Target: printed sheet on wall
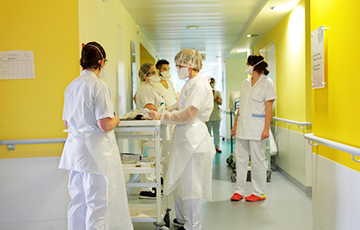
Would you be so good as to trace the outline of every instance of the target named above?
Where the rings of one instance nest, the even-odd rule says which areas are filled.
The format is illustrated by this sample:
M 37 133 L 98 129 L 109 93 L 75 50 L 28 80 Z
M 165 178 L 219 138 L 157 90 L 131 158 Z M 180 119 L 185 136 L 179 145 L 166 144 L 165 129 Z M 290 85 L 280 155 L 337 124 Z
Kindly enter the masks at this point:
M 33 51 L 23 51 L 17 50 L 19 51 L 14 51 L 0 52 L 0 79 L 28 79 L 35 78 L 34 57 Z

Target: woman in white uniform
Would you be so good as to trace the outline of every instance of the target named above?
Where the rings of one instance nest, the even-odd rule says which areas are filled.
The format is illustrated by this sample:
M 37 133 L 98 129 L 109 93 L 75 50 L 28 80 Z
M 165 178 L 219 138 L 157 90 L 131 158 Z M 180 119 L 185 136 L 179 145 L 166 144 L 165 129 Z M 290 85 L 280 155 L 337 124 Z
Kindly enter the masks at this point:
M 142 82 L 139 87 L 136 94 L 136 107 L 138 110 L 146 108 L 147 109 L 156 111 L 160 110 L 161 111 L 165 109 L 165 105 L 163 97 L 154 89 L 153 84 L 161 80 L 157 74 L 155 66 L 151 63 L 144 63 L 140 68 L 139 73 L 139 77 Z M 156 189 L 151 187 L 141 187 L 139 197 L 142 199 L 156 199 Z M 155 173 L 149 173 L 145 174 L 140 174 L 140 183 L 154 183 L 156 178 Z M 155 144 L 154 140 L 146 139 L 142 140 L 142 148 L 154 148 Z M 155 151 L 152 149 L 148 149 L 147 153 L 150 158 L 155 158 Z
M 171 124 L 176 124 L 171 147 L 171 153 L 169 161 L 169 167 L 165 179 L 164 194 L 174 193 L 174 197 L 176 217 L 173 224 L 184 225 L 178 229 L 195 230 L 199 230 L 202 226 L 202 198 L 211 200 L 212 184 L 212 163 L 216 152 L 206 126 L 205 123 L 209 118 L 213 109 L 213 97 L 211 88 L 208 79 L 204 77 L 200 71 L 202 67 L 202 57 L 198 51 L 190 49 L 184 49 L 175 56 L 175 62 L 178 69 L 178 74 L 180 79 L 189 79 L 182 89 L 179 98 L 179 105 L 178 110 L 158 112 L 149 112 L 149 115 L 154 119 L 160 120 L 164 123 Z
M 253 194 L 245 197 L 246 201 L 254 202 L 266 199 L 265 191 L 266 179 L 266 172 L 267 168 L 266 163 L 265 148 L 267 139 L 269 136 L 269 131 L 272 118 L 272 107 L 273 103 L 277 98 L 275 91 L 275 86 L 272 80 L 267 77 L 269 70 L 267 70 L 268 64 L 262 55 L 259 54 L 248 57 L 245 73 L 253 76 L 244 80 L 241 88 L 240 105 L 231 133 L 232 136 L 236 137 L 235 148 L 235 154 L 237 177 L 237 183 L 234 194 L 231 198 L 232 201 L 238 201 L 244 198 L 246 184 L 246 179 L 249 161 L 249 154 L 251 157 L 251 179 L 254 190 Z
M 133 226 L 131 222 L 124 179 L 121 161 L 113 129 L 120 123 L 119 116 L 114 115 L 114 108 L 109 87 L 98 78 L 104 77 L 104 68 L 106 61 L 106 54 L 102 46 L 95 42 L 90 42 L 83 47 L 80 62 L 83 69 L 80 75 L 69 84 L 65 91 L 65 99 L 62 119 L 67 129 L 68 135 L 60 161 L 59 168 L 67 171 L 69 176 L 68 188 L 71 199 L 68 209 L 68 230 L 94 230 L 132 230 Z
M 153 85 L 161 80 L 157 74 L 156 71 L 156 67 L 151 63 L 145 63 L 140 67 L 139 74 L 139 75 L 141 82 L 136 94 L 136 107 L 138 110 L 146 108 L 146 109 L 158 111 L 158 110 L 165 109 L 165 105 L 163 97 L 154 89 Z

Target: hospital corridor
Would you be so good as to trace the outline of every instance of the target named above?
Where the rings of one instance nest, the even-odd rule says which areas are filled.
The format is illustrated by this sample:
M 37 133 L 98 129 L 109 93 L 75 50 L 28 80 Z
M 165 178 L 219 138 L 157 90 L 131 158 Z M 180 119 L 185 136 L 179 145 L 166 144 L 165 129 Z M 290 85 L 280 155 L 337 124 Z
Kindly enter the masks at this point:
M 360 48 L 357 44 L 360 31 L 355 26 L 360 20 L 360 1 L 348 0 L 69 0 L 56 1 L 32 0 L 10 1 L 0 0 L 0 176 L 0 230 L 264 230 L 360 230 L 359 218 L 360 206 L 360 105 L 360 78 L 358 74 Z

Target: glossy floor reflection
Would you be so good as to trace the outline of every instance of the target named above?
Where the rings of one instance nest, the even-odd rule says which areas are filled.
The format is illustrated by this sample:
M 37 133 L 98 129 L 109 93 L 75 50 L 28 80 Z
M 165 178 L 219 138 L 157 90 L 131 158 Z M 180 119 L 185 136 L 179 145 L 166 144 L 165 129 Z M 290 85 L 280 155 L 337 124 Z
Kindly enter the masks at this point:
M 203 230 L 233 229 L 240 230 L 248 230 L 252 229 L 257 230 L 312 230 L 312 201 L 311 197 L 306 195 L 279 173 L 275 171 L 272 174 L 271 182 L 268 182 L 266 190 L 267 200 L 253 203 L 245 202 L 244 200 L 237 202 L 231 202 L 230 198 L 232 195 L 235 184 L 231 182 L 230 177 L 232 173 L 232 169 L 227 165 L 226 160 L 231 153 L 230 146 L 230 142 L 221 142 L 221 146 L 222 153 L 217 153 L 214 160 L 213 173 L 213 201 L 204 201 Z M 152 223 L 134 223 L 135 230 L 156 229 Z M 129 193 L 130 202 L 139 202 L 137 196 L 139 191 L 133 188 Z M 174 217 L 173 198 L 169 195 L 169 206 L 172 210 L 170 214 L 172 220 Z M 251 182 L 247 182 L 246 195 L 250 195 L 252 192 Z M 174 230 L 178 227 L 171 225 L 170 229 Z

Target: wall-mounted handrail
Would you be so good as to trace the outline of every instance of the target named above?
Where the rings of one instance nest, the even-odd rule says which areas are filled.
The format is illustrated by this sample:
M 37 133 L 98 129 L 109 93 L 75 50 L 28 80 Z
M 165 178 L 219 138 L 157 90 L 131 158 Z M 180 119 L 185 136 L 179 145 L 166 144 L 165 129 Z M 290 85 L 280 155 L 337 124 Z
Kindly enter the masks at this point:
M 294 124 L 299 126 L 299 128 L 304 129 L 304 126 L 312 126 L 312 123 L 310 122 L 300 122 L 286 119 L 275 117 L 271 118 L 276 121 L 281 121 L 287 124 L 287 125 Z
M 7 145 L 7 149 L 9 150 L 13 150 L 15 149 L 15 145 L 24 144 L 44 144 L 61 143 L 65 143 L 66 139 L 67 138 L 45 138 L 41 139 L 25 139 L 7 140 L 2 140 L 0 141 L 0 145 Z
M 311 143 L 311 141 L 336 149 L 341 151 L 346 152 L 352 155 L 352 159 L 356 162 L 360 163 L 360 160 L 356 160 L 354 157 L 355 155 L 360 157 L 360 148 L 358 148 L 344 144 L 319 137 L 313 135 L 313 133 L 309 133 L 304 135 L 305 139 L 309 140 L 309 144 L 314 146 L 315 145 Z

